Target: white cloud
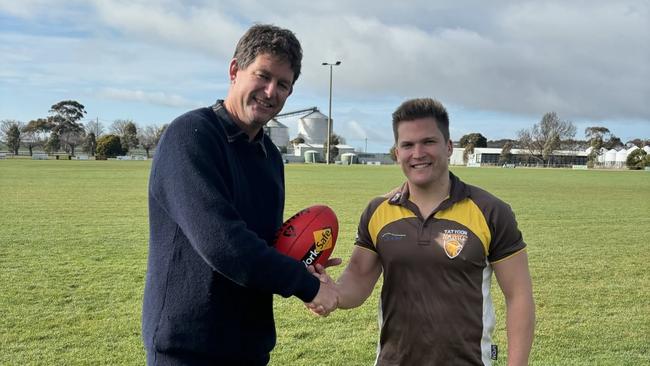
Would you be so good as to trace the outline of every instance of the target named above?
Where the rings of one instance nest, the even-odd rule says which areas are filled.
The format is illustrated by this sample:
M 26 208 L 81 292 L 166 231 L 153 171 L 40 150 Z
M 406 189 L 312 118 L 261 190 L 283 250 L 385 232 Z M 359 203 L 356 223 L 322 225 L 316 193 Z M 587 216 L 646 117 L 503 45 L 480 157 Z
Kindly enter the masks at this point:
M 105 90 L 104 98 L 122 96 L 152 104 L 194 105 L 191 100 L 213 100 L 226 94 L 226 65 L 242 32 L 253 22 L 269 22 L 294 30 L 304 47 L 303 73 L 291 100 L 309 99 L 303 107 L 314 105 L 312 95 L 326 104 L 328 73 L 320 62 L 342 60 L 334 72 L 335 120 L 352 135 L 376 131 L 377 113 L 383 116 L 380 137 L 390 136 L 389 112 L 407 97 L 432 96 L 461 110 L 478 110 L 519 116 L 512 120 L 536 122 L 545 112 L 556 111 L 562 118 L 596 123 L 616 120 L 621 125 L 650 124 L 650 5 L 643 0 L 545 1 L 414 1 L 407 5 L 397 2 L 356 1 L 300 2 L 281 0 L 266 4 L 251 0 L 208 1 L 100 0 L 0 0 L 0 14 L 17 19 L 23 29 L 0 28 L 0 73 L 3 85 L 63 90 Z M 364 114 L 371 105 L 388 101 L 392 104 L 378 112 Z M 342 109 L 343 102 L 360 107 Z M 514 131 L 529 126 L 511 126 Z M 472 130 L 471 125 L 455 128 Z
M 202 104 L 188 100 L 178 95 L 172 95 L 161 92 L 148 92 L 140 90 L 130 90 L 110 88 L 101 89 L 97 94 L 100 96 L 111 99 L 117 100 L 149 103 L 172 107 L 196 108 L 202 106 Z

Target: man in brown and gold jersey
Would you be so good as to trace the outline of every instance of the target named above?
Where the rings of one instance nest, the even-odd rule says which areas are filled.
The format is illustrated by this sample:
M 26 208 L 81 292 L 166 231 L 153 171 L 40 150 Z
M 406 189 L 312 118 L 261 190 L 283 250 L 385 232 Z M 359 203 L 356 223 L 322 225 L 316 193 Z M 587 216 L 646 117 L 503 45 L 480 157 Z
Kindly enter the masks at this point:
M 384 277 L 380 305 L 380 335 L 376 365 L 488 365 L 497 357 L 498 348 L 491 342 L 495 319 L 490 292 L 490 283 L 493 271 L 505 297 L 507 310 L 508 365 L 527 365 L 533 339 L 534 321 L 534 304 L 525 244 L 511 208 L 505 203 L 482 189 L 464 183 L 448 170 L 448 160 L 452 152 L 447 111 L 439 102 L 431 99 L 415 99 L 404 102 L 393 114 L 393 127 L 395 138 L 395 154 L 407 181 L 388 197 L 377 197 L 370 202 L 361 216 L 356 243 L 350 261 L 337 282 L 340 294 L 338 307 L 344 309 L 358 307 L 369 297 L 382 271 Z M 324 281 L 327 277 L 323 268 L 318 267 Z

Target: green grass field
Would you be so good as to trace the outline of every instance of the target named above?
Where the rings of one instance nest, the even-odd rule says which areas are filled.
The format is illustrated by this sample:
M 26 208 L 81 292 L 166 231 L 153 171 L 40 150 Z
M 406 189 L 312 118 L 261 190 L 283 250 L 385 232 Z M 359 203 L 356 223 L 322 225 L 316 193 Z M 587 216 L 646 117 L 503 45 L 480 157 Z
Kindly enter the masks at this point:
M 0 365 L 143 365 L 144 353 L 140 337 L 140 312 L 147 253 L 147 182 L 150 162 L 124 161 L 54 161 L 2 160 L 0 168 Z M 650 215 L 650 173 L 634 171 L 580 171 L 545 169 L 452 168 L 463 179 L 486 189 L 512 204 L 527 242 L 537 308 L 536 337 L 530 363 L 534 365 L 631 365 L 650 364 Z M 276 297 L 275 306 L 278 342 L 272 356 L 272 365 L 371 365 L 374 361 L 377 336 L 377 290 L 361 308 L 336 312 L 324 319 L 313 317 L 298 299 Z M 403 180 L 397 166 L 322 166 L 288 165 L 286 217 L 303 207 L 318 203 L 330 205 L 340 217 L 340 235 L 335 255 L 347 258 L 351 251 L 358 217 L 369 199 L 391 189 Z M 495 298 L 499 323 L 495 337 L 502 348 L 498 365 L 505 365 L 505 338 L 503 301 L 496 287 Z M 342 268 L 330 270 L 335 278 Z

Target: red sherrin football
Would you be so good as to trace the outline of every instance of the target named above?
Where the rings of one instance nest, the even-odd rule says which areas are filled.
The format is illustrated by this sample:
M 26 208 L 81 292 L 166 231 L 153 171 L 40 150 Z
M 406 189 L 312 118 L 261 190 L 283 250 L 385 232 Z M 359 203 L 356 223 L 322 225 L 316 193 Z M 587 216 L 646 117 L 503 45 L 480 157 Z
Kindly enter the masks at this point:
M 324 265 L 334 249 L 338 233 L 338 221 L 336 216 L 332 209 L 324 205 L 316 205 L 304 209 L 300 211 L 287 220 L 281 227 L 276 236 L 275 248 L 280 252 L 293 258 L 301 261 L 306 265 L 313 265 L 317 263 Z

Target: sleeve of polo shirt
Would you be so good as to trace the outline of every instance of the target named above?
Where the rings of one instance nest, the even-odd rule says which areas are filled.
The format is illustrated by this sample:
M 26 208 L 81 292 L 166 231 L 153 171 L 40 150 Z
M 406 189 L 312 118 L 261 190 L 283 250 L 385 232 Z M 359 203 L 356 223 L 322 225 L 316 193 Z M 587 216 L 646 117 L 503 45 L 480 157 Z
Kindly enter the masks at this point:
M 228 171 L 220 153 L 222 147 L 215 131 L 215 123 L 197 113 L 178 119 L 169 126 L 157 150 L 151 175 L 150 194 L 180 228 L 195 250 L 211 268 L 239 285 L 288 297 L 294 295 L 307 303 L 314 298 L 319 288 L 319 281 L 308 272 L 303 264 L 279 253 L 248 228 L 228 199 L 230 194 L 222 173 Z
M 510 206 L 504 202 L 497 200 L 490 215 L 489 225 L 492 232 L 492 239 L 490 245 L 488 258 L 489 262 L 495 262 L 506 258 L 523 249 L 527 246 L 524 241 L 513 212 Z
M 373 205 L 373 202 L 370 202 L 362 213 L 360 218 L 355 241 L 355 245 L 359 246 L 366 249 L 376 252 L 375 244 L 372 239 L 370 234 L 369 227 L 370 220 L 375 208 L 376 210 L 376 205 Z

